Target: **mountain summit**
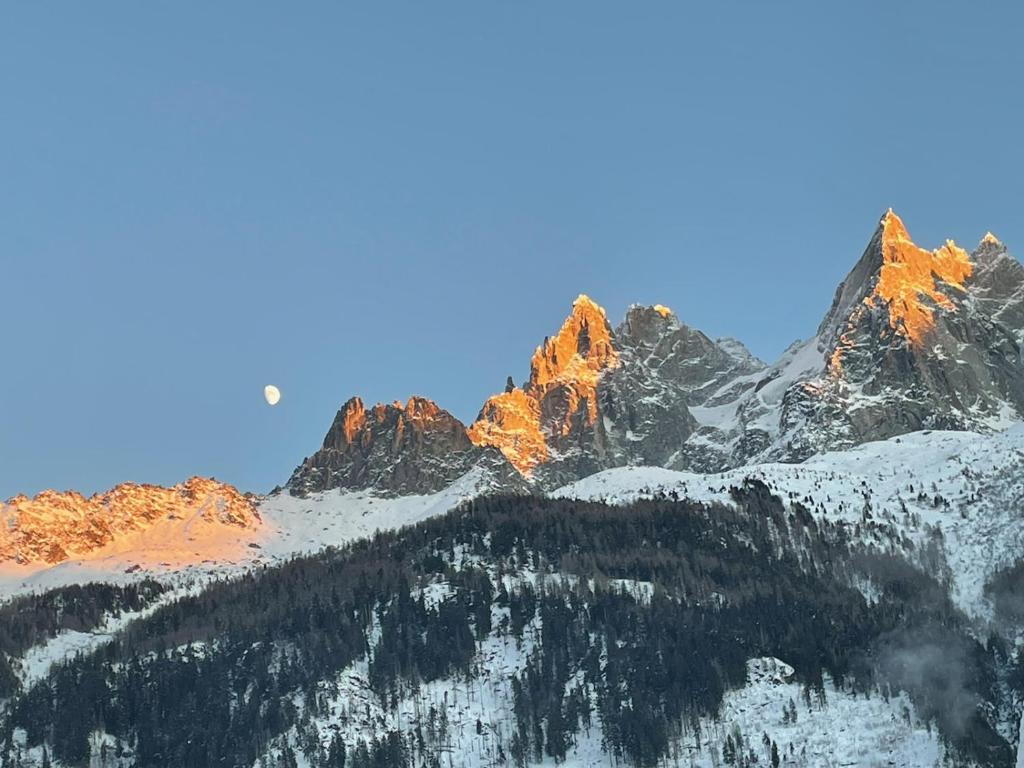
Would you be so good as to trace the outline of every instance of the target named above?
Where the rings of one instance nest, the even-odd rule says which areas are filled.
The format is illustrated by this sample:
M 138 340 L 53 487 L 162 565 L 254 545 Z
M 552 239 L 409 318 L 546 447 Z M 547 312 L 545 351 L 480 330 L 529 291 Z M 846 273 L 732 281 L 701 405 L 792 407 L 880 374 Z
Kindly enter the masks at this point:
M 914 243 L 901 219 L 891 209 L 883 216 L 862 257 L 838 289 L 834 301 L 816 336 L 773 369 L 773 375 L 783 380 L 794 379 L 783 395 L 774 452 L 779 459 L 798 460 L 819 451 L 847 446 L 925 428 L 991 431 L 1024 413 L 1024 369 L 1021 364 L 1021 342 L 1024 337 L 1024 270 L 996 240 L 986 238 L 971 255 L 951 241 L 930 252 Z M 803 371 L 796 369 L 809 363 L 818 363 Z
M 1024 371 L 1020 351 L 1024 338 L 1024 269 L 990 233 L 971 254 L 950 240 L 932 251 L 916 245 L 900 217 L 891 209 L 882 216 L 863 254 L 840 286 L 814 337 L 793 345 L 774 366 L 766 366 L 734 339 L 714 339 L 684 323 L 666 305 L 631 306 L 621 324 L 613 329 L 603 308 L 586 295 L 578 296 L 558 331 L 535 348 L 527 380 L 487 399 L 475 421 L 467 427 L 432 402 L 415 397 L 406 404 L 379 405 L 367 412 L 357 398 L 343 406 L 320 450 L 297 470 L 288 486 L 298 493 L 336 488 L 375 488 L 393 493 L 433 493 L 476 466 L 534 487 L 553 488 L 613 466 L 645 465 L 713 472 L 756 461 L 801 461 L 811 455 L 926 428 L 986 431 L 997 429 L 1024 414 Z
M 303 494 L 337 488 L 359 489 L 370 488 L 396 494 L 431 493 L 444 488 L 476 465 L 494 457 L 487 449 L 474 446 L 463 423 L 431 400 L 413 395 L 406 403 L 379 404 L 368 410 L 359 397 L 352 397 L 341 407 L 325 437 L 321 449 L 306 459 L 294 472 L 287 486 L 294 492 Z
M 262 522 L 253 499 L 229 485 L 208 478 L 195 477 L 171 487 L 126 483 L 87 498 L 76 492 L 44 491 L 33 497 L 19 495 L 0 503 L 0 569 L 12 565 L 55 564 L 75 558 L 110 557 L 130 550 L 141 552 L 135 562 L 146 562 L 145 553 L 156 553 L 156 560 L 178 559 L 178 564 L 193 564 L 238 549 L 236 539 L 259 530 Z
M 598 416 L 597 388 L 603 374 L 619 366 L 619 357 L 612 340 L 612 330 L 606 318 L 605 310 L 584 294 L 574 301 L 570 314 L 554 337 L 545 338 L 532 357 L 529 379 L 522 388 L 516 387 L 488 399 L 468 433 L 475 444 L 497 446 L 519 472 L 529 475 L 539 465 L 550 461 L 567 448 L 566 441 L 574 434 L 593 426 Z

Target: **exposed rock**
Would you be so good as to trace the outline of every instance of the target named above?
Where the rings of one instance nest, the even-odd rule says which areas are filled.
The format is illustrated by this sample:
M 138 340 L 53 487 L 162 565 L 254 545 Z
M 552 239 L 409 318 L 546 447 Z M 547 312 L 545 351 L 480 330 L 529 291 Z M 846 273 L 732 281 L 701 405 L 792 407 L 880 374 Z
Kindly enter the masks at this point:
M 456 418 L 427 399 L 413 396 L 405 403 L 379 404 L 368 410 L 357 396 L 342 405 L 324 439 L 322 448 L 297 467 L 288 483 L 290 492 L 303 494 L 336 488 L 357 489 L 373 488 L 383 492 L 400 494 L 429 493 L 442 489 L 478 464 L 489 466 L 496 472 L 503 471 L 503 462 L 497 452 L 475 446 L 469 439 L 465 426 Z
M 738 342 L 730 340 L 723 344 L 684 324 L 667 307 L 634 305 L 629 308 L 625 319 L 614 333 L 623 364 L 601 382 L 600 389 L 610 442 L 617 446 L 622 463 L 667 466 L 681 466 L 708 471 L 726 466 L 727 460 L 720 450 L 696 450 L 697 444 L 707 448 L 706 432 L 694 414 L 718 405 L 722 398 L 735 398 L 754 385 L 753 375 L 765 367 Z
M 146 484 L 124 483 L 106 492 L 87 498 L 76 492 L 44 491 L 31 498 L 19 494 L 0 506 L 0 562 L 29 563 L 34 562 L 57 563 L 75 557 L 86 556 L 133 533 L 144 531 L 160 521 L 196 517 L 214 525 L 235 528 L 251 528 L 260 524 L 260 518 L 252 499 L 231 486 L 212 479 L 194 477 L 170 488 Z
M 1021 343 L 1024 338 L 1024 267 L 1007 254 L 1002 244 L 989 235 L 970 256 L 951 241 L 931 252 L 914 244 L 901 220 L 890 210 L 882 219 L 862 257 L 838 289 L 833 304 L 813 339 L 789 350 L 758 386 L 756 392 L 736 405 L 741 437 L 733 448 L 733 464 L 772 459 L 801 460 L 810 455 L 925 428 L 987 431 L 1004 426 L 1024 412 L 1024 368 L 1021 364 Z
M 618 355 L 612 342 L 612 331 L 603 309 L 586 296 L 580 295 L 573 304 L 571 313 L 555 336 L 544 340 L 532 356 L 530 376 L 523 388 L 515 388 L 489 398 L 469 431 L 470 437 L 476 445 L 497 447 L 519 471 L 528 475 L 537 467 L 556 458 L 566 461 L 582 439 L 589 444 L 586 448 L 600 451 L 600 438 L 589 440 L 591 434 L 598 435 L 600 430 L 591 430 L 598 418 L 597 386 L 603 372 L 619 366 Z
M 530 377 L 524 387 L 489 398 L 469 434 L 476 443 L 498 446 L 519 470 L 541 487 L 553 487 L 606 468 L 630 464 L 663 465 L 679 461 L 687 439 L 700 427 L 689 407 L 713 402 L 719 397 L 736 396 L 753 386 L 753 378 L 744 383 L 739 380 L 765 368 L 738 342 L 728 339 L 723 345 L 681 323 L 672 311 L 663 305 L 631 306 L 624 321 L 614 332 L 608 324 L 605 311 L 585 295 L 573 303 L 572 311 L 555 337 L 547 338 L 532 357 Z M 724 464 L 726 457 L 704 453 L 688 464 L 704 461 L 712 468 Z
M 622 324 L 613 331 L 602 307 L 580 295 L 559 331 L 535 350 L 525 385 L 517 387 L 510 376 L 503 392 L 489 398 L 468 430 L 451 415 L 422 399 L 365 411 L 358 400 L 350 401 L 339 413 L 320 451 L 297 470 L 289 484 L 295 493 L 341 487 L 408 493 L 437 491 L 474 466 L 484 466 L 503 482 L 550 489 L 609 467 L 638 464 L 708 472 L 759 461 L 799 461 L 811 455 L 924 428 L 993 430 L 1024 414 L 1024 269 L 990 233 L 971 255 L 950 241 L 932 252 L 916 246 L 899 217 L 890 210 L 881 220 L 865 252 L 836 292 L 832 306 L 812 339 L 792 345 L 778 362 L 768 368 L 735 339 L 714 340 L 683 323 L 664 305 L 630 307 Z

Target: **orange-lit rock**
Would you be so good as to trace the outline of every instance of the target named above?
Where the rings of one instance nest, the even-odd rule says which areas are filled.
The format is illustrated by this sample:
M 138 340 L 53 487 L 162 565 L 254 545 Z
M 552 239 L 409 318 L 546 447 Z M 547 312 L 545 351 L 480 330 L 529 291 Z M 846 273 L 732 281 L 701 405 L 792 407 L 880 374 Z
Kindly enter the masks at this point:
M 890 209 L 883 220 L 882 243 L 883 263 L 873 293 L 865 299 L 866 303 L 877 306 L 877 302 L 884 302 L 888 310 L 891 327 L 914 345 L 920 345 L 934 324 L 933 310 L 928 301 L 953 312 L 956 308 L 948 294 L 949 289 L 960 292 L 964 291 L 964 281 L 972 274 L 972 265 L 967 253 L 950 240 L 934 251 L 928 251 L 917 246 L 911 239 L 901 219 Z
M 232 486 L 210 479 L 194 477 L 173 487 L 126 483 L 87 498 L 76 492 L 44 491 L 31 498 L 21 495 L 13 497 L 0 506 L 0 562 L 27 563 L 42 562 L 51 564 L 78 557 L 85 557 L 168 520 L 186 521 L 192 518 L 219 528 L 244 529 L 257 526 L 261 520 L 253 502 Z M 203 552 L 196 557 L 207 557 L 209 552 Z
M 484 449 L 472 442 L 463 423 L 432 401 L 414 395 L 405 403 L 398 401 L 366 408 L 359 397 L 352 397 L 340 408 L 319 450 L 297 467 L 288 483 L 289 490 L 300 495 L 315 493 L 337 488 L 352 489 L 373 488 L 384 493 L 420 494 L 433 493 L 445 488 L 489 455 L 496 457 L 497 451 Z
M 539 464 L 545 462 L 549 455 L 544 435 L 541 429 L 539 402 L 518 387 L 510 391 L 493 396 L 486 401 L 477 420 L 468 429 L 469 438 L 477 445 L 498 447 L 510 462 L 522 473 L 528 473 Z
M 526 385 L 491 397 L 485 404 L 477 420 L 469 429 L 470 439 L 477 444 L 497 447 L 521 473 L 527 474 L 550 458 L 550 440 L 567 434 L 575 420 L 581 417 L 587 425 L 597 419 L 597 386 L 603 372 L 618 366 L 619 358 L 612 342 L 612 332 L 604 310 L 587 296 L 581 295 L 574 301 L 571 313 L 555 336 L 546 339 L 532 356 L 530 377 Z

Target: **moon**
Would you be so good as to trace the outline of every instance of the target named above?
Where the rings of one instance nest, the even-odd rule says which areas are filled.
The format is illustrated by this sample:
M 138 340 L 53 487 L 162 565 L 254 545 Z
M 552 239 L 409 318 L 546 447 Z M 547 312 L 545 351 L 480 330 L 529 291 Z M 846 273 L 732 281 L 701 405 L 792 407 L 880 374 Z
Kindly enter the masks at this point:
M 264 388 L 264 397 L 268 405 L 273 406 L 279 402 L 281 398 L 280 390 L 275 385 L 266 385 Z

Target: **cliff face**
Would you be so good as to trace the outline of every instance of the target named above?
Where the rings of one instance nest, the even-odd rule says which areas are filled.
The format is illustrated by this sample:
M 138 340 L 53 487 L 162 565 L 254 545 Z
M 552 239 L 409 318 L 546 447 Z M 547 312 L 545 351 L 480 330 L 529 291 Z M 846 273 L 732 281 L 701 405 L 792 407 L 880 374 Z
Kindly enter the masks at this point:
M 931 252 L 914 244 L 901 220 L 891 210 L 883 217 L 863 257 L 837 292 L 837 299 L 819 329 L 816 342 L 824 361 L 821 375 L 795 385 L 787 395 L 780 417 L 781 432 L 788 435 L 789 458 L 799 459 L 825 448 L 838 448 L 925 428 L 986 431 L 1024 414 L 1024 369 L 1021 364 L 1023 270 L 993 238 L 985 239 L 971 255 L 951 241 Z
M 413 396 L 405 403 L 379 404 L 368 410 L 357 396 L 342 405 L 324 439 L 321 449 L 307 459 L 295 470 L 287 486 L 294 492 L 303 494 L 337 488 L 361 489 L 374 488 L 391 494 L 429 493 L 442 489 L 478 464 L 500 464 L 493 452 L 473 445 L 462 422 L 429 400 Z
M 582 433 L 594 426 L 599 414 L 597 389 L 603 373 L 619 366 L 619 357 L 612 340 L 612 332 L 603 309 L 586 296 L 580 295 L 573 304 L 571 313 L 555 336 L 546 339 L 536 350 L 531 360 L 529 379 L 522 388 L 516 387 L 488 399 L 469 431 L 470 437 L 476 445 L 497 447 L 520 472 L 530 475 L 538 466 L 547 464 L 569 450 Z

